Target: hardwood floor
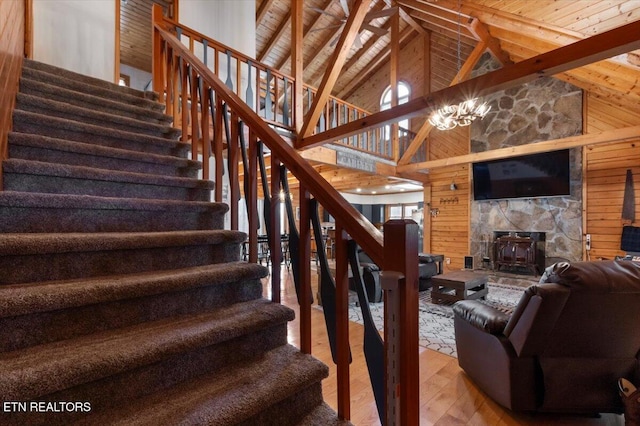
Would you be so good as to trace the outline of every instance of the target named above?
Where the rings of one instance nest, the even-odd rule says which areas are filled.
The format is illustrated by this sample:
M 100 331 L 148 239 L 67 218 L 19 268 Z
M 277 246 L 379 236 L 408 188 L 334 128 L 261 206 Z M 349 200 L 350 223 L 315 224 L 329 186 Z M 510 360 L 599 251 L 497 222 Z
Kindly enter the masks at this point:
M 530 416 L 515 414 L 502 408 L 479 390 L 475 386 L 459 367 L 455 358 L 424 348 L 420 348 L 419 360 L 420 364 L 420 424 L 441 426 L 456 425 L 488 425 L 492 426 L 529 425 L 534 426 L 551 425 L 574 426 L 624 426 L 623 416 L 604 414 L 598 418 L 567 416 L 550 416 L 542 415 Z M 351 405 L 351 421 L 358 426 L 380 425 L 362 349 L 363 326 L 352 322 L 349 327 L 353 361 L 350 367 Z M 330 376 L 322 382 L 325 401 L 335 409 L 337 405 L 336 376 L 336 368 L 332 361 L 322 311 L 313 307 L 312 312 L 312 354 L 330 367 Z M 283 266 L 282 270 L 281 291 L 282 302 L 296 311 L 296 318 L 298 317 L 298 309 L 292 277 Z M 299 324 L 297 319 L 289 324 L 289 340 L 292 345 L 299 346 Z M 317 285 L 316 274 L 312 271 L 312 290 L 315 297 Z M 265 285 L 265 297 L 270 297 L 269 288 Z

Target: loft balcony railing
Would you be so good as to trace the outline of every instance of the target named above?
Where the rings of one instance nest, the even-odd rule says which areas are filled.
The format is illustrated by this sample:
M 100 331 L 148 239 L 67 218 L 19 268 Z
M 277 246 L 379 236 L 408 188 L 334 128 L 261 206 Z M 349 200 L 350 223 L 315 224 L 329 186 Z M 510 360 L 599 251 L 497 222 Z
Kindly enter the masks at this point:
M 244 54 L 177 22 L 165 18 L 165 21 L 179 40 L 197 57 L 258 115 L 266 122 L 275 127 L 293 133 L 295 120 L 294 77 L 282 73 Z M 333 143 L 387 159 L 393 159 L 393 142 L 384 126 L 356 135 L 335 140 Z M 331 95 L 330 96 L 317 123 L 315 130 L 319 133 L 367 116 L 372 113 Z M 303 110 L 305 114 L 312 105 L 317 89 L 303 83 Z M 400 132 L 401 136 L 408 134 Z
M 382 268 L 385 304 L 384 341 L 374 353 L 366 349 L 372 338 L 380 338 L 377 330 L 369 328 L 365 336 L 365 356 L 371 355 L 382 363 L 382 371 L 371 376 L 380 415 L 386 425 L 417 425 L 419 420 L 418 347 L 418 231 L 416 222 L 399 220 L 384 223 L 384 235 L 336 191 L 274 128 L 293 130 L 290 104 L 284 102 L 291 90 L 289 77 L 279 74 L 176 23 L 163 17 L 161 8 L 153 6 L 153 86 L 166 106 L 166 113 L 174 117 L 174 125 L 182 129 L 182 140 L 192 144 L 191 158 L 203 160 L 203 178 L 215 180 L 214 200 L 222 202 L 223 161 L 227 161 L 230 195 L 231 229 L 238 229 L 238 208 L 240 199 L 239 166 L 244 168 L 244 194 L 247 207 L 249 262 L 258 261 L 258 177 L 260 173 L 269 215 L 268 220 L 270 231 L 268 238 L 272 265 L 279 265 L 281 261 L 280 202 L 281 182 L 286 184 L 286 173 L 292 173 L 299 182 L 300 207 L 297 244 L 293 250 L 291 234 L 288 241 L 291 255 L 299 267 L 298 299 L 300 303 L 300 351 L 311 354 L 311 221 L 314 217 L 314 232 L 318 232 L 316 202 L 335 218 L 335 283 L 332 290 L 335 303 L 324 303 L 325 319 L 330 310 L 336 320 L 326 328 L 334 337 L 330 343 L 336 365 L 339 418 L 350 419 L 350 386 L 349 369 L 350 355 L 348 309 L 348 252 L 358 245 Z M 280 304 L 280 267 L 271 270 L 271 300 Z M 270 177 L 261 162 L 263 146 L 269 149 L 271 157 Z M 338 138 L 363 150 L 371 147 L 360 138 Z M 202 41 L 202 50 L 197 57 L 196 39 Z M 341 118 L 327 109 L 325 118 Z M 350 106 L 340 103 L 349 116 Z M 316 241 L 322 241 L 318 233 Z

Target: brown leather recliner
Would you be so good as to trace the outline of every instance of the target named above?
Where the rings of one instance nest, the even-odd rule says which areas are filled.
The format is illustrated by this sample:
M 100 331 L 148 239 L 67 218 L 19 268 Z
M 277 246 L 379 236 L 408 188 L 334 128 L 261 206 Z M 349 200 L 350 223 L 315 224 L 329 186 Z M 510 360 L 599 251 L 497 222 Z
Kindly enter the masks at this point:
M 498 403 L 514 411 L 575 413 L 622 413 L 623 407 L 617 389 L 617 380 L 622 377 L 640 385 L 640 264 L 626 261 L 558 263 L 546 269 L 543 278 L 546 282 L 527 288 L 513 314 L 509 316 L 477 301 L 461 301 L 453 305 L 456 341 L 459 365 L 480 388 Z

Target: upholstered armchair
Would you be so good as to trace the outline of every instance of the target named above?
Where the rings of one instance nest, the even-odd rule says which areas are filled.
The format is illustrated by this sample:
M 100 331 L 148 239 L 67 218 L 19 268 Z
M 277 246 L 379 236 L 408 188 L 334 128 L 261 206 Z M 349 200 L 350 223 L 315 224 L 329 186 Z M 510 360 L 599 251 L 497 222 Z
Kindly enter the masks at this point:
M 640 265 L 629 261 L 602 261 L 594 262 L 559 263 L 547 268 L 543 277 L 544 282 L 527 288 L 513 313 L 510 317 L 478 301 L 460 301 L 453 306 L 456 341 L 459 365 L 482 390 L 503 406 L 515 411 L 581 413 L 622 412 L 623 408 L 616 385 L 619 378 L 627 378 L 636 384 L 640 383 Z

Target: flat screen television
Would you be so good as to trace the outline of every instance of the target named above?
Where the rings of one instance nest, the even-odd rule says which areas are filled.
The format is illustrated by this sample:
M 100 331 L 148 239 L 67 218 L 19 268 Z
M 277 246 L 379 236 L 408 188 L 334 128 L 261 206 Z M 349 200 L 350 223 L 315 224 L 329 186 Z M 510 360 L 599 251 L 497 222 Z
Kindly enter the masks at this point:
M 570 164 L 569 149 L 489 161 L 474 163 L 472 167 L 474 197 L 475 201 L 482 200 L 563 196 L 570 195 Z

